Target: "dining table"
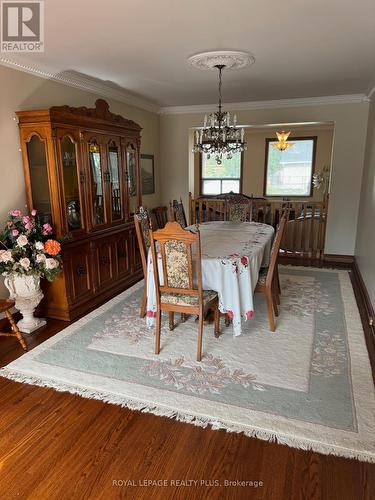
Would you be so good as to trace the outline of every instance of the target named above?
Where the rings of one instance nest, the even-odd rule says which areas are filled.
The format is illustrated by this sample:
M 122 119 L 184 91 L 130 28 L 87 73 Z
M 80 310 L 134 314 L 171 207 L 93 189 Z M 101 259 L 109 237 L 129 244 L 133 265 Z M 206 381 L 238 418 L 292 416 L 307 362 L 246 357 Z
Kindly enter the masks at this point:
M 224 313 L 232 320 L 233 332 L 234 337 L 242 334 L 242 322 L 252 317 L 254 313 L 254 304 L 253 297 L 259 274 L 261 268 L 268 267 L 274 235 L 274 228 L 270 225 L 252 222 L 213 221 L 190 226 L 186 228 L 192 231 L 199 229 L 201 242 L 201 258 L 202 286 L 204 290 L 213 290 L 218 293 L 219 303 L 219 310 Z M 155 284 L 151 252 L 149 250 L 147 272 L 147 308 L 146 319 L 148 327 L 154 324 L 157 310 Z M 159 279 L 162 280 L 161 263 L 160 257 L 159 268 Z

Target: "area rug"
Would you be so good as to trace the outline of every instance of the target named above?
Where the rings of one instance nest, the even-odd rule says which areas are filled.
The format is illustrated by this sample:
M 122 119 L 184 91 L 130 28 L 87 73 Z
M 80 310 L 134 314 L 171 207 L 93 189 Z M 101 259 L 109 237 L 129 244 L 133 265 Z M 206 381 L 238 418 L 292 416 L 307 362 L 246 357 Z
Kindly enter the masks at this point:
M 223 429 L 285 444 L 298 448 L 375 462 L 375 399 L 370 366 L 360 319 L 348 272 L 344 271 L 295 267 L 280 267 L 282 294 L 276 333 L 269 332 L 264 296 L 255 295 L 254 317 L 244 321 L 242 336 L 234 337 L 230 326 L 226 328 L 222 319 L 220 338 L 214 337 L 212 324 L 205 325 L 202 363 L 195 362 L 197 326 L 194 316 L 182 324 L 178 314 L 175 329 L 169 332 L 167 317 L 163 318 L 160 355 L 153 354 L 153 332 L 138 315 L 143 283 L 131 288 L 2 369 L 0 374 L 9 379 L 69 392 L 142 411 L 170 417 L 204 427 L 210 425 L 215 429 Z

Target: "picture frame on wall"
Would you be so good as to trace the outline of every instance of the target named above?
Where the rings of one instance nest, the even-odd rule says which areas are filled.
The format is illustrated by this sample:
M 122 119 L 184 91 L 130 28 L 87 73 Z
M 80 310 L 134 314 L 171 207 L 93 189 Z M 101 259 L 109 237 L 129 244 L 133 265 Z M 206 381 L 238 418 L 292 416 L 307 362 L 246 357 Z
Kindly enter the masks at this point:
M 140 159 L 141 182 L 142 184 L 142 195 L 155 194 L 155 188 L 154 165 L 154 155 L 146 154 L 141 154 Z

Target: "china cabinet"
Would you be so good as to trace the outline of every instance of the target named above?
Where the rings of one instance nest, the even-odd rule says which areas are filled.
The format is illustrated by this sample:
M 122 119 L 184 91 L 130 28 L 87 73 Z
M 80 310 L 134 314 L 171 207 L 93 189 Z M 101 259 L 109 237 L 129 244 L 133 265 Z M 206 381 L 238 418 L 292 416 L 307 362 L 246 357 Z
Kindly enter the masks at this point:
M 63 273 L 55 282 L 43 284 L 45 297 L 40 308 L 40 313 L 48 317 L 71 320 L 83 314 L 138 281 L 143 276 L 133 220 L 134 211 L 141 203 L 141 189 L 139 159 L 141 126 L 132 121 L 110 112 L 108 104 L 104 100 L 98 99 L 95 108 L 60 106 L 44 110 L 24 111 L 17 112 L 24 169 L 28 209 L 37 208 L 39 220 L 53 226 L 56 238 L 62 241 Z

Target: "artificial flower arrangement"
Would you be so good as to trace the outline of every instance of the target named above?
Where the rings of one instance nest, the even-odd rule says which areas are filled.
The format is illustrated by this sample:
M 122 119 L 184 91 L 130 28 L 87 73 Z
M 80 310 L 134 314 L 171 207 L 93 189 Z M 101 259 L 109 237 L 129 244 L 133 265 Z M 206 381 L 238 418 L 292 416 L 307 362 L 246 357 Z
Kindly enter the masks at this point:
M 9 215 L 6 225 L 0 237 L 0 273 L 6 275 L 37 276 L 52 281 L 57 277 L 61 270 L 61 248 L 60 243 L 51 238 L 52 232 L 52 227 L 48 224 L 40 224 L 36 218 L 37 210 L 32 210 L 30 215 L 23 215 L 20 210 L 13 210 Z

